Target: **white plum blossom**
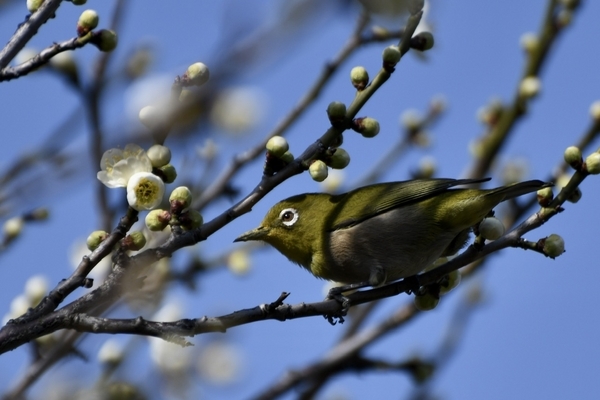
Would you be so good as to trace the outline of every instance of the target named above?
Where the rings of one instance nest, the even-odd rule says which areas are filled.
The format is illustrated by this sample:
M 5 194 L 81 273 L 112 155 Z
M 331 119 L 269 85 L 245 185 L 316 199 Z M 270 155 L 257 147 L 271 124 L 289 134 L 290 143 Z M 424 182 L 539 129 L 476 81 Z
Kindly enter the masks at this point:
M 152 172 L 152 165 L 150 160 L 143 149 L 137 145 L 133 144 L 127 144 L 123 150 L 115 148 L 107 150 L 103 155 L 101 162 L 101 170 L 97 174 L 97 178 L 105 185 L 110 188 L 127 187 L 129 179 L 135 174 L 141 172 Z
M 164 183 L 161 178 L 149 172 L 136 172 L 129 180 L 127 184 L 127 199 L 130 206 L 136 210 L 150 210 L 156 208 L 162 201 L 165 189 Z

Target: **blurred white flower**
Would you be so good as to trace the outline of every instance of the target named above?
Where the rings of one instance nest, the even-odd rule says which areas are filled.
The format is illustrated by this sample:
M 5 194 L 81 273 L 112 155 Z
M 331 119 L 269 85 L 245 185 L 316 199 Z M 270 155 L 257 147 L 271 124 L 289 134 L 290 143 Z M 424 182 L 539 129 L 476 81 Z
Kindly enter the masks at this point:
M 142 148 L 134 144 L 127 144 L 124 149 L 113 148 L 106 151 L 103 155 L 101 161 L 101 170 L 97 174 L 97 178 L 105 185 L 110 188 L 127 187 L 129 179 L 136 173 L 145 172 L 152 172 L 152 167 L 151 162 Z
M 21 316 L 26 313 L 31 306 L 30 302 L 26 295 L 20 294 L 11 301 L 10 306 L 9 312 L 4 316 L 2 323 L 4 325 L 11 319 L 17 318 Z
M 250 269 L 251 265 L 251 261 L 247 251 L 243 249 L 231 251 L 227 259 L 227 265 L 229 269 L 234 273 L 238 275 L 244 275 L 248 273 Z
M 265 113 L 265 108 L 266 98 L 263 92 L 258 89 L 250 87 L 237 87 L 222 91 L 218 96 L 211 111 L 211 119 L 214 124 L 227 131 L 234 133 L 239 133 L 250 130 L 256 126 L 262 119 Z
M 224 342 L 219 341 L 208 344 L 201 352 L 196 363 L 198 372 L 201 376 L 215 384 L 228 384 L 238 378 L 242 365 L 241 352 L 234 345 Z
M 191 366 L 194 353 L 189 347 L 184 348 L 176 344 L 171 343 L 159 338 L 149 337 L 150 347 L 150 354 L 153 361 L 160 370 L 166 373 L 177 373 L 183 371 Z M 182 318 L 182 307 L 175 302 L 171 302 L 166 304 L 154 314 L 151 320 L 163 322 L 170 322 Z
M 139 112 L 145 107 L 150 105 L 160 110 L 166 110 L 169 106 L 169 98 L 173 81 L 173 74 L 164 73 L 160 75 L 154 74 L 139 78 L 130 85 L 125 95 L 125 101 L 126 113 L 129 119 L 137 124 L 139 120 Z
M 99 361 L 104 364 L 110 364 L 114 365 L 118 364 L 123 360 L 124 352 L 123 346 L 119 343 L 112 339 L 105 341 L 99 350 L 97 356 Z
M 47 278 L 42 275 L 34 275 L 28 279 L 25 285 L 25 295 L 29 300 L 32 306 L 36 306 L 48 292 L 48 288 L 49 284 Z
M 219 149 L 214 140 L 208 138 L 205 142 L 203 146 L 199 146 L 195 149 L 199 157 L 208 161 L 212 160 L 218 153 Z

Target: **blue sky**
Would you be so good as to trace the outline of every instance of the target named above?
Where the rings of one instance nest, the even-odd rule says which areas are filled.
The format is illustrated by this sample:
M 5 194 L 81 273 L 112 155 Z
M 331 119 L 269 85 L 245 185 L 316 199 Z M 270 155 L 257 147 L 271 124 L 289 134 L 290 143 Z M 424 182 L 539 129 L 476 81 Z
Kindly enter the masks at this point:
M 566 203 L 566 211 L 526 237 L 532 241 L 556 232 L 565 239 L 567 252 L 555 260 L 512 248 L 491 257 L 484 270 L 441 301 L 438 307 L 368 349 L 367 355 L 397 359 L 431 355 L 445 335 L 455 311 L 472 284 L 481 286 L 484 302 L 471 315 L 456 353 L 436 376 L 432 392 L 449 399 L 594 398 L 597 392 L 600 320 L 595 293 L 600 276 L 596 254 L 599 186 L 593 175 L 582 184 L 583 198 L 576 204 Z M 525 59 L 518 42 L 523 33 L 538 31 L 546 4 L 543 0 L 488 2 L 434 0 L 429 18 L 435 29 L 436 46 L 422 59 L 409 54 L 399 65 L 396 72 L 360 113 L 380 120 L 381 134 L 369 140 L 347 132 L 344 145 L 352 157 L 343 182 L 349 188 L 399 138 L 399 116 L 407 109 L 424 110 L 433 96 L 443 95 L 449 105 L 441 121 L 430 129 L 432 145 L 413 149 L 381 176 L 383 181 L 405 180 L 425 156 L 434 157 L 439 177 L 460 177 L 472 162 L 468 144 L 484 131 L 476 117 L 477 110 L 495 97 L 508 101 L 515 92 Z M 34 179 L 11 212 L 19 212 L 42 205 L 51 208 L 51 219 L 45 224 L 27 226 L 23 237 L 1 255 L 0 312 L 5 313 L 31 274 L 44 274 L 53 285 L 70 273 L 69 252 L 75 241 L 82 240 L 99 225 L 94 198 L 97 172 L 86 157 L 89 132 L 80 98 L 57 76 L 43 70 L 23 79 L 2 83 L 0 93 L 3 127 L 3 170 L 9 167 L 20 155 L 40 146 L 69 114 L 80 114 L 69 128 L 68 153 L 78 155 L 77 173 L 66 182 L 55 180 L 56 171 L 48 165 L 35 169 Z M 527 179 L 546 179 L 562 159 L 564 148 L 577 142 L 590 123 L 589 106 L 600 97 L 600 56 L 594 47 L 599 35 L 600 2 L 585 1 L 553 49 L 540 77 L 543 88 L 513 132 L 491 174 L 493 185 L 501 185 L 501 169 L 508 163 L 526 161 Z M 203 126 L 188 137 L 173 144 L 175 161 L 181 163 L 210 137 L 218 144 L 221 154 L 209 176 L 215 176 L 233 154 L 244 150 L 265 136 L 305 92 L 350 35 L 359 9 L 353 2 L 320 2 L 321 11 L 311 14 L 311 24 L 277 38 L 256 65 L 234 65 L 243 72 L 227 84 L 233 88 L 246 87 L 259 94 L 261 119 L 244 135 L 225 133 L 216 126 Z M 147 80 L 162 79 L 168 82 L 194 61 L 202 61 L 218 76 L 219 56 L 230 50 L 223 43 L 246 40 L 253 28 L 272 21 L 283 1 L 217 2 L 151 2 L 129 0 L 119 35 L 119 46 L 109 67 L 113 75 L 137 45 L 150 44 L 155 56 Z M 344 332 L 344 326 L 330 326 L 321 317 L 284 322 L 262 322 L 232 329 L 226 334 L 193 338 L 198 350 L 218 339 L 234 344 L 241 352 L 242 370 L 236 384 L 225 387 L 200 381 L 192 393 L 211 398 L 248 398 L 284 375 L 322 357 Z M 270 248 L 252 253 L 252 272 L 240 278 L 223 268 L 197 278 L 197 292 L 177 288 L 166 298 L 181 305 L 183 316 L 221 315 L 275 300 L 281 291 L 291 292 L 288 303 L 313 302 L 322 299 L 323 284 Z M 303 117 L 286 133 L 293 153 L 297 155 L 327 129 L 326 106 L 331 100 L 350 102 L 355 92 L 347 77 L 352 66 L 363 65 L 373 76 L 379 67 L 381 50 L 388 44 L 373 44 L 354 53 Z M 237 247 L 231 241 L 241 233 L 256 226 L 272 204 L 290 195 L 322 189 L 305 174 L 283 183 L 253 209 L 192 250 L 210 258 Z M 340 393 L 348 398 L 402 398 L 412 390 L 412 380 L 402 373 L 369 373 L 337 377 L 323 390 L 321 398 Z M 135 89 L 118 80 L 107 87 L 104 126 L 110 143 L 128 143 L 130 134 L 144 130 L 131 113 Z M 92 384 L 99 373 L 95 360 L 97 350 L 108 336 L 87 338 L 80 347 L 93 361 L 70 360 L 57 366 L 34 386 L 32 393 L 40 396 L 55 380 L 84 375 L 82 383 Z M 80 8 L 64 3 L 54 20 L 44 26 L 30 44 L 38 49 L 73 36 Z M 0 388 L 7 388 L 24 372 L 30 356 L 26 346 L 0 357 Z M 145 346 L 140 345 L 123 376 L 149 388 L 153 375 Z M 6 5 L 0 18 L 0 35 L 7 40 L 27 13 L 23 4 Z M 257 160 L 236 177 L 233 183 L 245 194 L 260 180 L 262 160 Z M 86 47 L 75 53 L 85 80 L 89 78 L 97 51 Z M 411 299 L 404 295 L 384 301 L 370 322 L 374 323 Z M 115 2 L 90 1 L 87 6 L 98 10 L 104 28 Z M 215 217 L 230 204 L 221 200 L 204 211 L 205 221 Z M 173 258 L 173 268 L 181 268 L 189 253 Z M 584 156 L 599 147 L 597 139 Z M 117 315 L 130 315 L 124 307 Z M 131 338 L 116 338 L 127 344 Z

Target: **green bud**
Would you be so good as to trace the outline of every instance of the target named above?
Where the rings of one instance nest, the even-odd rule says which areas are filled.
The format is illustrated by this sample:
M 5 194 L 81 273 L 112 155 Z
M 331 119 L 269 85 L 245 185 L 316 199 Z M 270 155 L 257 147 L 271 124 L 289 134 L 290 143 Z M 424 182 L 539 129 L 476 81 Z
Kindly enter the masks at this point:
M 479 226 L 479 232 L 482 237 L 487 240 L 495 240 L 499 238 L 504 234 L 505 228 L 501 221 L 494 217 L 490 217 L 483 219 Z
M 179 219 L 183 228 L 187 230 L 198 229 L 203 223 L 203 218 L 201 214 L 197 210 L 191 209 L 181 214 Z
M 414 295 L 414 304 L 417 309 L 421 311 L 428 311 L 434 309 L 438 305 L 439 301 L 439 297 L 434 295 L 429 292 L 419 295 Z
M 209 77 L 209 71 L 208 67 L 204 64 L 200 62 L 196 62 L 188 67 L 187 71 L 184 75 L 184 80 L 187 80 L 191 85 L 200 86 L 204 84 L 208 81 Z
M 362 118 L 357 118 L 353 120 L 353 124 L 352 128 L 356 131 L 362 134 L 363 137 L 370 138 L 374 137 L 380 132 L 380 127 L 378 121 L 372 118 L 368 117 L 364 117 Z
M 582 192 L 578 186 L 572 194 L 566 200 L 574 204 L 578 202 L 582 197 Z
M 429 32 L 423 31 L 411 38 L 410 43 L 411 48 L 421 51 L 426 51 L 431 49 L 434 45 L 434 39 L 433 35 Z
M 98 13 L 94 10 L 89 9 L 84 11 L 83 11 L 78 20 L 77 25 L 77 33 L 80 37 L 85 35 L 93 30 L 97 27 L 99 22 L 99 18 Z
M 184 186 L 181 186 L 174 189 L 171 193 L 169 200 L 173 212 L 184 210 L 190 206 L 193 198 L 191 192 L 189 188 Z
M 571 23 L 573 15 L 572 11 L 568 9 L 563 9 L 558 12 L 558 13 L 556 17 L 556 22 L 558 26 L 558 27 L 562 28 L 567 26 Z
M 115 49 L 118 43 L 118 38 L 116 32 L 111 30 L 103 29 L 94 34 L 93 39 L 92 37 L 91 43 L 95 45 L 99 50 L 105 52 L 109 52 Z
M 287 141 L 284 137 L 280 136 L 272 136 L 266 144 L 266 148 L 270 153 L 279 158 L 281 158 L 289 149 L 289 145 Z
M 449 292 L 456 287 L 457 287 L 461 280 L 461 274 L 459 270 L 454 270 L 447 275 L 447 281 L 445 285 L 441 285 L 440 288 L 440 295 L 443 295 Z
M 327 178 L 328 174 L 328 168 L 326 164 L 322 161 L 320 160 L 316 160 L 310 165 L 309 170 L 309 174 L 311 175 L 312 179 L 318 182 L 322 182 L 323 181 Z
M 331 157 L 329 164 L 330 167 L 336 169 L 342 169 L 346 167 L 350 162 L 350 158 L 349 153 L 345 150 L 341 148 L 337 148 Z
M 579 168 L 580 165 L 581 167 L 582 160 L 582 156 L 581 152 L 579 148 L 575 146 L 570 146 L 565 150 L 564 154 L 564 158 L 565 162 L 575 169 Z
M 600 119 L 600 100 L 593 102 L 590 107 L 590 114 L 592 118 L 596 121 L 599 121 Z
M 123 248 L 126 250 L 138 251 L 142 249 L 146 244 L 146 239 L 144 235 L 141 231 L 133 231 L 123 239 L 122 244 Z
M 360 91 L 364 89 L 367 85 L 369 81 L 369 76 L 367 70 L 361 66 L 357 66 L 352 69 L 350 75 L 351 81 L 353 85 L 356 89 Z
M 528 53 L 532 53 L 536 52 L 539 48 L 539 40 L 536 34 L 535 33 L 527 32 L 522 35 L 520 39 L 520 43 L 522 48 Z
M 24 217 L 25 220 L 40 221 L 47 220 L 49 216 L 49 211 L 48 209 L 44 207 L 40 207 L 26 214 Z
M 401 55 L 400 51 L 398 47 L 398 46 L 393 45 L 385 48 L 382 55 L 384 66 L 393 67 L 400 61 Z
M 165 183 L 169 184 L 174 182 L 177 176 L 177 172 L 175 168 L 172 164 L 167 164 L 159 168 L 160 173 L 162 178 Z
M 541 89 L 541 82 L 538 77 L 532 76 L 528 76 L 522 80 L 519 89 L 519 94 L 523 97 L 527 99 L 532 98 L 538 95 Z
M 553 191 L 551 187 L 547 187 L 537 191 L 537 200 L 539 205 L 543 207 L 547 207 L 553 199 Z
M 287 151 L 280 157 L 279 157 L 281 160 L 288 164 L 294 161 L 294 157 L 292 153 L 288 151 Z
M 344 103 L 335 101 L 329 104 L 327 108 L 327 114 L 330 121 L 332 125 L 336 125 L 345 121 L 346 115 L 346 107 Z
M 110 235 L 105 231 L 101 230 L 97 230 L 97 231 L 92 232 L 88 237 L 86 241 L 87 248 L 91 251 L 93 251 Z
M 43 4 L 44 0 L 27 0 L 26 5 L 29 12 L 33 13 L 38 10 L 41 5 Z
M 155 209 L 150 211 L 145 218 L 145 223 L 147 227 L 150 231 L 161 231 L 165 229 L 171 219 L 171 215 L 168 211 L 159 209 Z
M 552 234 L 543 240 L 543 250 L 544 254 L 551 258 L 557 257 L 564 253 L 565 250 L 564 241 L 561 236 L 556 234 Z
M 147 155 L 150 160 L 153 167 L 159 168 L 169 163 L 171 159 L 171 152 L 169 148 L 163 145 L 156 144 L 148 148 Z
M 585 161 L 586 166 L 588 173 L 593 174 L 600 174 L 600 153 L 596 152 L 588 156 Z

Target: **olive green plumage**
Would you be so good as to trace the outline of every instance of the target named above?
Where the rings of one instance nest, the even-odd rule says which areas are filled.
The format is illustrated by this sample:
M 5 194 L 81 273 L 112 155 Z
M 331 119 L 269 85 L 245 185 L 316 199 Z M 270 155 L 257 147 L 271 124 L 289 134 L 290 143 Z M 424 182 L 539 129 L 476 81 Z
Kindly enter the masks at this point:
M 377 286 L 419 273 L 440 257 L 455 254 L 467 241 L 471 227 L 478 223 L 500 202 L 539 190 L 550 185 L 536 179 L 494 189 L 456 189 L 455 186 L 478 183 L 489 180 L 456 179 L 423 179 L 407 181 L 376 184 L 359 188 L 344 194 L 334 195 L 319 193 L 311 193 L 294 196 L 279 202 L 270 209 L 259 227 L 243 234 L 236 241 L 260 240 L 270 244 L 292 261 L 302 266 L 317 277 L 347 284 L 365 284 Z

